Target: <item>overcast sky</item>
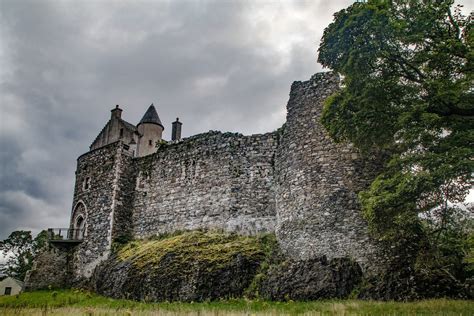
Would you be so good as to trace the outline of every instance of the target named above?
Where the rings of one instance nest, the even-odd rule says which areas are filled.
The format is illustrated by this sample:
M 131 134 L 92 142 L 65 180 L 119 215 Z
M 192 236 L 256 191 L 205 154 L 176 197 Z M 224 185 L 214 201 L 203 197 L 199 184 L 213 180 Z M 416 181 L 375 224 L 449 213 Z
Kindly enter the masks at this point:
M 249 134 L 275 130 L 285 121 L 285 108 L 291 83 L 296 80 L 305 80 L 322 69 L 316 62 L 316 53 L 323 30 L 331 22 L 333 13 L 353 2 L 349 0 L 315 1 L 175 1 L 50 1 L 0 0 L 0 239 L 7 237 L 10 232 L 20 229 L 36 231 L 50 227 L 67 227 L 72 201 L 76 157 L 87 151 L 90 144 L 109 118 L 111 108 L 118 104 L 123 108 L 123 119 L 136 124 L 151 103 L 155 104 L 165 128 L 164 138 L 169 140 L 172 120 L 179 116 L 183 124 L 183 134 L 187 136 L 211 130 L 234 131 Z

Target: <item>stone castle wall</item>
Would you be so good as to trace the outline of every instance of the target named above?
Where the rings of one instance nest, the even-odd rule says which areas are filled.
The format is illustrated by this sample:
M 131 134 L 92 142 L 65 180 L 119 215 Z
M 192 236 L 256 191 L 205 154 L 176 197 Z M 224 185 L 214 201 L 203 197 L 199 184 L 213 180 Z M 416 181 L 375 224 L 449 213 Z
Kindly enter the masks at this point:
M 286 125 L 277 132 L 248 136 L 232 133 L 211 132 L 194 136 L 180 142 L 162 145 L 155 154 L 133 159 L 127 146 L 120 141 L 86 153 L 78 159 L 74 205 L 71 226 L 75 225 L 76 213 L 85 212 L 87 226 L 84 241 L 75 252 L 74 268 L 77 275 L 87 278 L 98 263 L 109 255 L 112 242 L 129 238 L 145 238 L 178 230 L 211 228 L 248 234 L 263 232 L 276 232 L 281 247 L 290 258 L 303 259 L 325 256 L 329 258 L 350 257 L 358 261 L 364 267 L 375 261 L 377 247 L 368 235 L 366 222 L 362 219 L 356 193 L 366 186 L 374 174 L 377 164 L 360 156 L 350 145 L 336 144 L 329 138 L 319 121 L 324 99 L 338 89 L 339 78 L 331 73 L 321 73 L 313 76 L 309 81 L 292 83 Z M 88 178 L 91 186 L 83 189 Z
M 210 132 L 191 137 L 179 143 L 164 145 L 154 154 L 139 158 L 133 158 L 128 146 L 119 141 L 89 152 L 79 157 L 76 174 L 76 181 L 70 227 L 77 228 L 77 217 L 83 216 L 86 223 L 83 242 L 74 251 L 74 274 L 77 280 L 89 277 L 97 264 L 109 256 L 113 241 L 123 241 L 132 238 L 145 238 L 175 231 L 204 228 L 238 232 L 244 234 L 256 234 L 262 232 L 275 232 L 276 216 L 274 189 L 274 158 L 278 143 L 278 133 L 247 136 L 231 133 Z
M 363 218 L 357 200 L 357 193 L 367 185 L 377 169 L 377 164 L 366 158 L 362 159 L 356 150 L 349 144 L 336 144 L 330 139 L 320 121 L 324 100 L 339 88 L 339 77 L 331 73 L 317 73 L 309 81 L 293 83 L 287 108 L 287 120 L 276 159 L 276 196 L 278 221 L 276 233 L 281 246 L 292 258 L 305 259 L 324 256 L 329 258 L 350 257 L 361 263 L 362 267 L 369 266 L 376 254 L 376 248 L 368 235 L 367 224 Z
M 136 159 L 136 169 L 137 175 L 133 208 L 133 235 L 139 238 L 177 230 L 186 230 L 202 228 L 212 228 L 249 234 L 255 234 L 259 232 L 273 232 L 276 224 L 276 216 L 274 192 L 274 158 L 277 145 L 277 133 L 271 133 L 260 135 L 246 136 L 230 133 L 211 132 L 188 138 L 182 142 L 165 146 L 159 149 L 157 153 L 140 159 Z
M 108 257 L 111 247 L 114 223 L 119 218 L 131 211 L 127 204 L 126 197 L 130 198 L 131 194 L 127 196 L 127 185 L 131 160 L 130 155 L 121 142 L 117 142 L 86 153 L 78 158 L 76 174 L 75 192 L 73 202 L 73 209 L 70 226 L 75 227 L 77 216 L 85 216 L 85 225 L 84 240 L 75 250 L 74 267 L 76 276 L 89 277 L 98 263 Z M 119 225 L 117 228 L 126 229 Z

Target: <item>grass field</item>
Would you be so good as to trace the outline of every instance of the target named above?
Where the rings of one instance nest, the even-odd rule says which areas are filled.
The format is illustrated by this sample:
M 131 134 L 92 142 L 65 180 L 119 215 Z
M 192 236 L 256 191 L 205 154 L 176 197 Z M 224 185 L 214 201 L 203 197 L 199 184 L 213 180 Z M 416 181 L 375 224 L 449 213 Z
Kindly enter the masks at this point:
M 382 302 L 351 300 L 342 300 L 303 302 L 270 302 L 254 300 L 232 300 L 195 303 L 150 303 L 111 299 L 87 292 L 76 290 L 62 290 L 58 291 L 41 291 L 24 293 L 17 296 L 0 296 L 0 315 L 203 315 L 295 315 L 299 314 L 312 315 L 474 315 L 474 301 L 451 300 L 439 299 L 406 303 L 394 302 Z

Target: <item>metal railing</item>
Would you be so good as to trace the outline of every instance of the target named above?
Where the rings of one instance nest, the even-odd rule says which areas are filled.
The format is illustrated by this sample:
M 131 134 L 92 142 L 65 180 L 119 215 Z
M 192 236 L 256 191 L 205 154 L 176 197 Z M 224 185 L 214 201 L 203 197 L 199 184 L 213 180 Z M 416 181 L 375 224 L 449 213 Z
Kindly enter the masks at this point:
M 61 228 L 49 228 L 48 231 L 48 239 L 51 241 L 82 241 L 84 237 L 84 229 Z

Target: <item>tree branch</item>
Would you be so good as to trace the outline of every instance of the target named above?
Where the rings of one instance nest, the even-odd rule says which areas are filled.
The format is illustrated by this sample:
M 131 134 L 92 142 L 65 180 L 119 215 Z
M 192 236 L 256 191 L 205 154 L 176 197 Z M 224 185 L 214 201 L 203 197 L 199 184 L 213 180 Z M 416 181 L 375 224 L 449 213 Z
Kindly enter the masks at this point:
M 451 23 L 454 27 L 456 31 L 456 37 L 457 39 L 461 39 L 461 30 L 459 26 L 452 15 L 451 9 L 449 7 L 448 10 L 448 16 Z

